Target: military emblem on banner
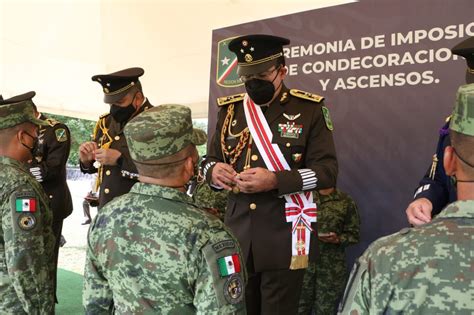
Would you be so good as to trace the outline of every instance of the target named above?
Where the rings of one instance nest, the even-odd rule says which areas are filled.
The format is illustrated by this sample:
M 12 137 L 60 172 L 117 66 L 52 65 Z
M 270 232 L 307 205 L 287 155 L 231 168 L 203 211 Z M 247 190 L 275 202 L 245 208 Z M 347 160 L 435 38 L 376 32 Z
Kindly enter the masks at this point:
M 223 87 L 235 87 L 243 85 L 238 76 L 236 71 L 237 69 L 237 58 L 235 54 L 228 49 L 228 45 L 231 40 L 236 37 L 231 37 L 225 39 L 218 42 L 217 54 L 216 81 L 217 84 Z

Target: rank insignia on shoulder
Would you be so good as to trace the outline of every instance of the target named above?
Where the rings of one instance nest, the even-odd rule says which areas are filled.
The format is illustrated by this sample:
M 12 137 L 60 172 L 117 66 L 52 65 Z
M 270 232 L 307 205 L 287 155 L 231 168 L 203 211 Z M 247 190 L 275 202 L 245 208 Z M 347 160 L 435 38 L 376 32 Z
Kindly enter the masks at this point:
M 100 114 L 99 119 L 102 119 L 110 115 L 110 113 L 105 113 L 101 115 Z
M 53 127 L 58 124 L 60 123 L 56 120 L 51 118 L 47 118 L 46 121 L 48 122 L 49 126 Z
M 55 130 L 55 135 L 58 142 L 64 142 L 68 140 L 68 138 L 66 130 L 63 128 L 59 128 Z
M 241 266 L 239 256 L 238 254 L 234 254 L 232 255 L 219 258 L 218 257 L 217 264 L 219 269 L 219 273 L 221 277 L 225 277 L 241 271 Z
M 234 95 L 221 97 L 217 98 L 217 102 L 218 106 L 221 106 L 236 102 L 243 100 L 245 95 L 246 94 L 242 93 L 240 94 L 236 94 Z
M 330 116 L 328 108 L 326 106 L 322 106 L 322 111 L 324 118 L 326 126 L 329 129 L 327 130 L 333 131 L 334 127 L 331 119 Z
M 291 95 L 296 97 L 312 101 L 318 103 L 319 103 L 324 100 L 324 97 L 319 95 L 303 91 L 296 89 L 291 89 L 290 92 Z

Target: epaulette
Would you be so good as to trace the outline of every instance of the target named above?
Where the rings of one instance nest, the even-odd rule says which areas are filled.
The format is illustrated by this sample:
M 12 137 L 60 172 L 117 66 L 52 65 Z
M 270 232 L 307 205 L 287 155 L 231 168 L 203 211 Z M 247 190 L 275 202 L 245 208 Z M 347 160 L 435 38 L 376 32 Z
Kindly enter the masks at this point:
M 450 122 L 451 118 L 451 116 L 452 115 L 448 116 L 445 120 L 446 123 Z
M 101 119 L 106 117 L 111 114 L 109 113 L 106 113 L 102 114 L 100 117 L 99 115 L 99 119 Z
M 290 92 L 291 95 L 296 97 L 312 101 L 318 103 L 319 103 L 324 100 L 324 97 L 319 95 L 303 91 L 296 89 L 291 89 Z
M 60 123 L 60 122 L 52 118 L 46 118 L 47 123 L 48 121 L 49 126 L 53 127 L 58 124 Z
M 217 98 L 217 102 L 218 106 L 221 106 L 236 102 L 243 100 L 245 95 L 244 93 L 240 94 L 236 94 L 234 95 L 221 97 Z

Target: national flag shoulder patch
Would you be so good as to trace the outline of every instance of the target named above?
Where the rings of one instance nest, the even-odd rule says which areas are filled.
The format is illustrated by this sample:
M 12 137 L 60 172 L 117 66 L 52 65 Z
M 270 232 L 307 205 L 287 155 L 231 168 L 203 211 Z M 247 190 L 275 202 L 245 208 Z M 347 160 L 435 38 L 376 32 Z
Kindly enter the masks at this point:
M 221 277 L 225 277 L 233 274 L 238 273 L 241 271 L 241 265 L 240 261 L 239 256 L 238 254 L 234 254 L 232 255 L 226 256 L 219 258 L 218 257 L 217 264 L 219 269 L 219 273 Z
M 36 212 L 37 208 L 37 202 L 36 198 L 32 197 L 17 197 L 15 201 L 15 206 L 16 212 Z

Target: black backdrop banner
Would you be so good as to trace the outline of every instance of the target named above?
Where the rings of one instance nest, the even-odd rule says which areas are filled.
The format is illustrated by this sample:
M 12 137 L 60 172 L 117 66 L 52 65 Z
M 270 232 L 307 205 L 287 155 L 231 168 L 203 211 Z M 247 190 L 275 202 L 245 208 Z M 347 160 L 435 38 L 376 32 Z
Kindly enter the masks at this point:
M 467 37 L 474 36 L 473 0 L 366 0 L 360 2 L 309 11 L 213 30 L 209 111 L 209 135 L 214 134 L 217 110 L 216 98 L 245 92 L 235 72 L 235 56 L 228 51 L 226 44 L 234 37 L 246 34 L 271 34 L 289 38 L 292 42 L 284 49 L 289 75 L 286 80 L 286 86 L 322 95 L 331 113 L 335 128 L 334 133 L 339 163 L 338 187 L 352 196 L 359 206 L 362 224 L 360 244 L 349 249 L 350 262 L 378 237 L 392 233 L 408 225 L 405 210 L 413 195 L 418 182 L 430 165 L 432 156 L 435 152 L 439 129 L 453 108 L 457 87 L 464 83 L 465 60 L 451 55 L 450 48 Z

